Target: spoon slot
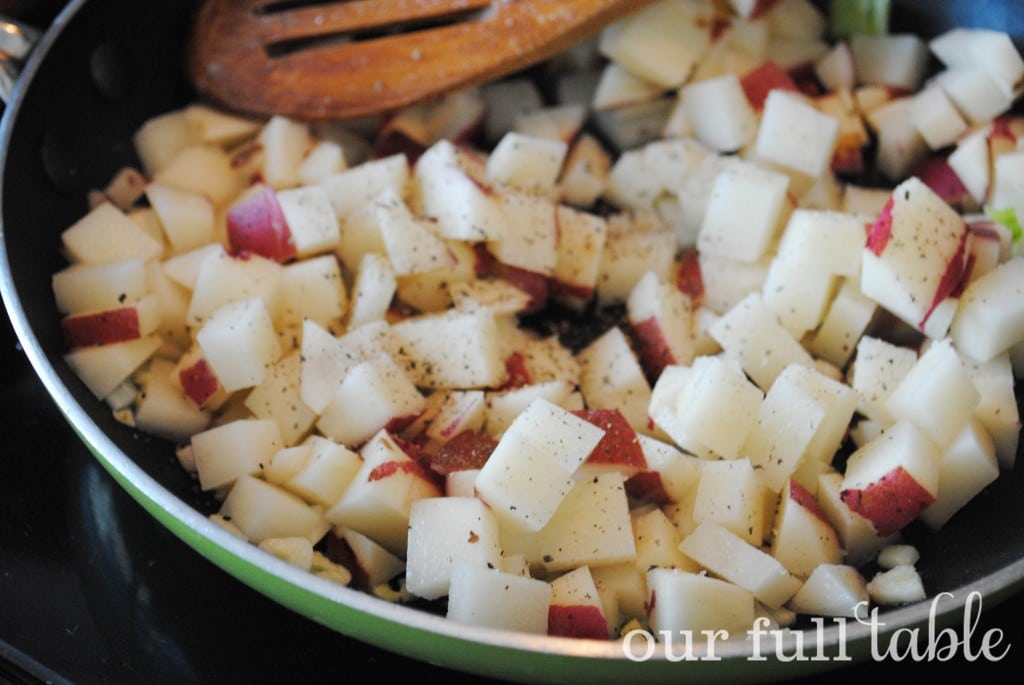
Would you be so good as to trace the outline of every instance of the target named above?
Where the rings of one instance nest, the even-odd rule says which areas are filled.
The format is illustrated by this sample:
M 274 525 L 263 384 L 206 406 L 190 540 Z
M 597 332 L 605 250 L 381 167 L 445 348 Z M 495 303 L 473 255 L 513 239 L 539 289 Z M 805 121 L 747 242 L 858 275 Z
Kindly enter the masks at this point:
M 287 30 L 269 32 L 264 47 L 267 56 L 272 59 L 289 56 L 298 52 L 334 47 L 345 44 L 368 44 L 395 39 L 403 39 L 426 32 L 477 22 L 486 17 L 487 8 L 470 7 L 450 10 L 444 13 L 424 14 L 410 18 L 401 17 L 355 29 L 320 30 L 321 25 L 335 25 L 325 20 L 321 24 L 317 23 L 322 15 L 313 18 L 313 26 L 303 35 Z M 293 11 L 289 18 L 296 18 Z
M 354 41 L 365 41 L 406 31 L 418 31 L 434 27 L 456 24 L 471 20 L 483 10 L 493 5 L 491 0 L 434 0 L 430 2 L 410 2 L 406 0 L 350 0 L 339 2 L 317 2 L 310 0 L 279 0 L 271 3 L 257 2 L 253 4 L 252 13 L 259 22 L 259 29 L 264 42 L 269 45 L 286 44 L 319 36 L 349 37 Z

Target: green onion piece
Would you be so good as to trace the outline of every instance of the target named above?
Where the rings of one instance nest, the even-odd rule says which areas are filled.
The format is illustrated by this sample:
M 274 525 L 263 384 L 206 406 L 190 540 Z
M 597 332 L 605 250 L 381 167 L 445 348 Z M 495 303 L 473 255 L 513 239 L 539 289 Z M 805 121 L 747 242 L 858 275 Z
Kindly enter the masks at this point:
M 890 0 L 831 0 L 828 14 L 830 35 L 835 39 L 847 38 L 855 34 L 870 35 L 885 35 L 889 32 Z
M 985 214 L 992 220 L 1008 228 L 1011 233 L 1013 242 L 1015 243 L 1021 240 L 1024 235 L 1024 229 L 1018 220 L 1015 209 L 1011 208 L 997 209 L 987 206 L 984 209 Z

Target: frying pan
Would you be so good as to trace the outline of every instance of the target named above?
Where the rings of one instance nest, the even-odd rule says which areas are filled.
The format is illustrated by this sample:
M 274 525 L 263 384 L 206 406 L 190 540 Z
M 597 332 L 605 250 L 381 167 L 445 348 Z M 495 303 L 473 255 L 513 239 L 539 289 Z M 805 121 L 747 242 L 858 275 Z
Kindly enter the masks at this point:
M 58 407 L 104 468 L 149 512 L 183 541 L 234 577 L 311 620 L 364 642 L 457 670 L 525 682 L 677 682 L 684 679 L 706 682 L 759 682 L 806 674 L 836 665 L 831 662 L 752 662 L 744 645 L 721 645 L 717 661 L 672 662 L 661 654 L 647 661 L 630 661 L 615 643 L 541 637 L 460 626 L 430 612 L 388 603 L 317 578 L 263 554 L 206 520 L 216 506 L 181 469 L 168 443 L 143 436 L 114 420 L 109 410 L 88 393 L 61 359 L 64 351 L 49 276 L 65 264 L 58 251 L 59 233 L 86 212 L 86 192 L 102 185 L 122 166 L 137 164 L 130 136 L 148 117 L 180 107 L 194 98 L 183 74 L 183 49 L 195 2 L 144 0 L 122 3 L 74 0 L 61 10 L 32 52 L 5 108 L 0 129 L 0 291 L 23 350 Z M 937 608 L 940 625 L 960 622 L 969 593 L 978 592 L 989 605 L 1017 592 L 1024 580 L 1024 507 L 1018 506 L 1024 489 L 1024 476 L 1020 469 L 1007 471 L 937 534 L 912 525 L 905 537 L 921 551 L 919 569 L 930 596 L 951 593 Z M 931 35 L 953 25 L 997 28 L 1024 37 L 1024 14 L 1015 0 L 965 0 L 961 1 L 893 0 L 893 28 Z M 885 611 L 883 633 L 921 624 L 928 620 L 929 602 Z M 864 625 L 849 624 L 842 643 L 851 659 L 867 658 L 869 633 Z M 831 626 L 822 635 L 831 650 L 841 638 Z

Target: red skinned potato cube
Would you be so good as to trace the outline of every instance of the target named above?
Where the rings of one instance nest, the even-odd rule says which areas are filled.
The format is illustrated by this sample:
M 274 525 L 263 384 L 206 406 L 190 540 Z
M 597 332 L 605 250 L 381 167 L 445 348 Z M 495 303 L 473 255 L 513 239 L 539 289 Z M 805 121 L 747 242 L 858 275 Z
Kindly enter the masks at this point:
M 501 264 L 497 270 L 501 277 L 529 296 L 529 300 L 523 313 L 533 313 L 545 308 L 549 299 L 551 282 L 549 278 L 543 274 L 514 266 Z
M 160 322 L 159 299 L 154 295 L 149 295 L 137 302 L 126 306 L 97 311 L 69 314 L 61 320 L 61 327 L 67 346 L 71 348 L 122 342 L 141 338 L 155 331 Z
M 656 379 L 666 365 L 691 364 L 695 355 L 695 341 L 692 300 L 671 283 L 663 281 L 653 272 L 648 271 L 631 291 L 627 304 L 630 337 L 637 350 L 638 357 L 649 379 Z
M 405 562 L 366 536 L 353 530 L 337 527 L 326 535 L 326 553 L 329 559 L 344 566 L 352 573 L 352 587 L 368 592 L 385 583 L 404 571 Z
M 598 473 L 608 470 L 618 470 L 628 477 L 647 469 L 647 462 L 636 432 L 621 412 L 616 409 L 584 409 L 572 412 L 577 416 L 603 429 L 605 433 L 580 468 L 581 473 Z
M 627 493 L 632 502 L 662 505 L 677 505 L 695 492 L 701 476 L 701 463 L 698 457 L 685 453 L 667 442 L 641 434 L 638 439 L 644 452 L 647 469 L 632 476 L 625 483 Z
M 497 440 L 482 431 L 463 431 L 441 446 L 431 458 L 430 463 L 431 469 L 441 475 L 447 475 L 456 471 L 482 468 L 497 445 Z
M 904 420 L 896 423 L 875 439 L 867 443 L 850 456 L 841 488 L 841 497 L 848 507 L 871 522 L 879 536 L 888 536 L 900 530 L 911 522 L 935 500 L 938 487 L 940 452 L 927 436 L 912 424 Z
M 771 547 L 771 553 L 789 572 L 802 579 L 807 579 L 820 564 L 839 564 L 842 560 L 842 551 L 837 533 L 814 494 L 795 480 L 791 479 L 782 493 L 775 518 Z
M 799 90 L 788 72 L 772 61 L 768 60 L 743 74 L 740 79 L 741 86 L 751 106 L 758 112 L 762 110 L 769 91 L 780 88 L 792 92 Z
M 967 271 L 967 225 L 963 218 L 919 178 L 913 177 L 903 182 L 894 189 L 886 206 L 870 230 L 863 256 L 861 279 L 863 292 L 908 324 L 921 330 L 931 337 L 940 338 L 947 332 L 957 304 L 956 294 Z
M 354 530 L 369 538 L 395 555 L 405 555 L 409 530 L 409 515 L 411 504 L 420 498 L 441 496 L 443 491 L 435 474 L 412 458 L 402 445 L 387 430 L 381 430 L 359 449 L 363 464 L 342 496 L 324 515 L 332 525 Z
M 548 614 L 548 635 L 592 639 L 609 639 L 609 628 L 598 592 L 589 567 L 583 566 L 566 573 L 551 582 L 552 596 Z
M 222 405 L 228 396 L 215 372 L 199 346 L 195 345 L 181 356 L 176 365 L 175 379 L 185 397 L 198 408 L 215 409 Z
M 275 191 L 269 187 L 261 187 L 250 193 L 236 204 L 228 211 L 227 220 L 228 239 L 232 249 L 238 253 L 250 252 L 281 263 L 288 261 L 296 256 L 296 249 L 285 216 L 277 199 Z
M 607 219 L 560 204 L 556 212 L 557 231 L 556 262 L 550 284 L 551 296 L 556 300 L 571 307 L 582 308 L 594 298 L 601 269 L 602 257 L 608 231 Z

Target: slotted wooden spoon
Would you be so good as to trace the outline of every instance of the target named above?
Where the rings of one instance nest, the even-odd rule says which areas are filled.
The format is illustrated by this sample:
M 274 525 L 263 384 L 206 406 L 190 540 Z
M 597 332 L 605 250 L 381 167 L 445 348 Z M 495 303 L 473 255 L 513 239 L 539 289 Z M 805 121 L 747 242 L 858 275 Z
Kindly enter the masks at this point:
M 305 120 L 345 119 L 392 110 L 450 90 L 506 75 L 545 59 L 653 0 L 312 0 L 205 0 L 196 16 L 188 54 L 188 71 L 199 93 L 232 110 L 260 115 L 281 114 Z

